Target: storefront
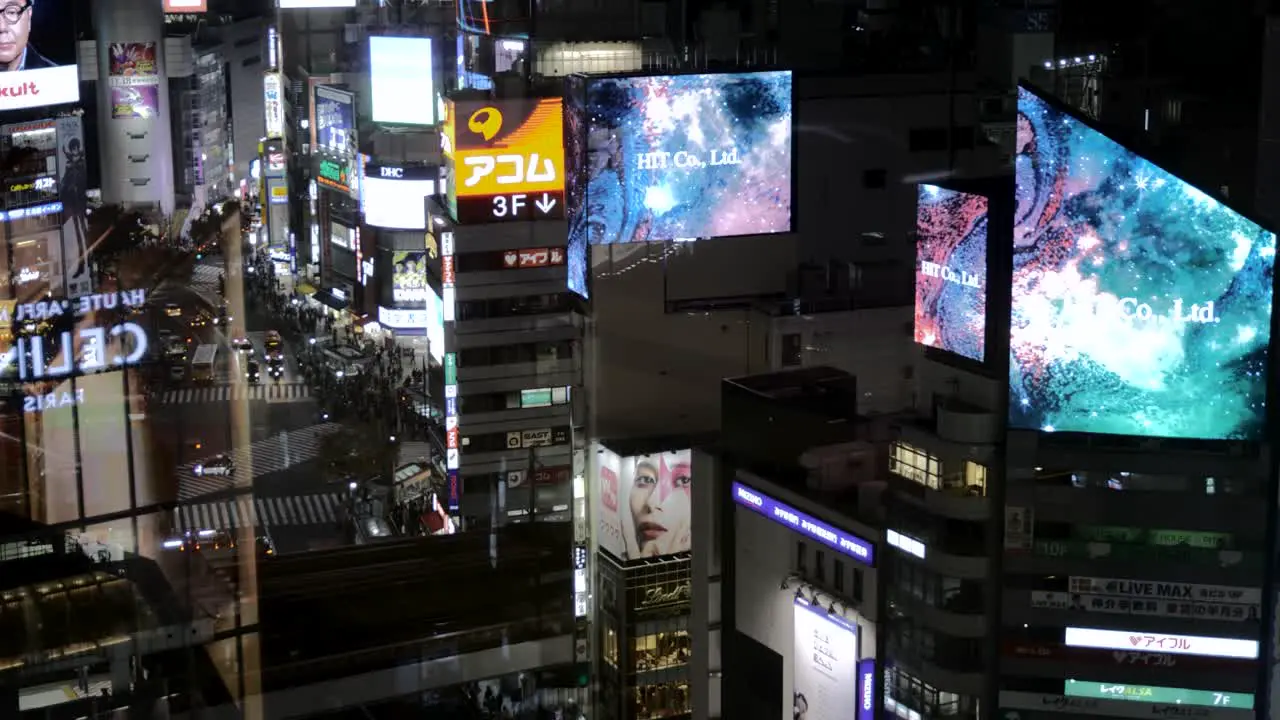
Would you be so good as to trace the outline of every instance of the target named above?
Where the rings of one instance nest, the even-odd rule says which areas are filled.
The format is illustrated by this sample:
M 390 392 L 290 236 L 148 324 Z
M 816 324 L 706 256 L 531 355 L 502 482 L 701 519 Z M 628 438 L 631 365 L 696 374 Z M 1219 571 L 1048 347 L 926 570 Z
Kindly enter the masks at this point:
M 670 720 L 691 717 L 692 710 L 689 685 L 691 586 L 690 560 L 687 554 L 654 559 L 634 560 L 623 566 L 601 552 L 599 566 L 598 645 L 601 649 L 599 673 L 602 717 L 617 720 Z

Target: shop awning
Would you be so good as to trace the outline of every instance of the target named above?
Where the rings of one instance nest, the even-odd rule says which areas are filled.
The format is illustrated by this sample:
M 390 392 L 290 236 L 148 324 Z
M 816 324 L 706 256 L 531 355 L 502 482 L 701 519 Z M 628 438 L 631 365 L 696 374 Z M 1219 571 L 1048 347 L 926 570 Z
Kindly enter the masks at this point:
M 295 288 L 301 295 L 312 295 L 317 291 L 315 287 L 304 281 L 299 281 L 295 284 Z
M 335 310 L 340 311 L 344 310 L 348 305 L 347 301 L 336 297 L 328 290 L 321 289 L 314 292 L 311 297 L 317 301 Z

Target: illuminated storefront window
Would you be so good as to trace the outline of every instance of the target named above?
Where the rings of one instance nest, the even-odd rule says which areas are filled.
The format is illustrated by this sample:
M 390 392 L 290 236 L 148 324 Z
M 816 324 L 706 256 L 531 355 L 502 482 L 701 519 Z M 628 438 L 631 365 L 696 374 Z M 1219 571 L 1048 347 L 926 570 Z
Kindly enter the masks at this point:
M 687 631 L 682 629 L 672 631 L 655 633 L 638 637 L 633 640 L 633 649 L 637 673 L 639 673 L 687 665 L 691 650 L 690 639 Z
M 634 689 L 635 715 L 636 720 L 654 720 L 677 717 L 688 714 L 692 711 L 688 682 L 673 682 L 639 687 Z
M 893 473 L 905 478 L 934 489 L 941 489 L 941 474 L 940 463 L 938 459 L 906 443 L 898 442 L 892 446 L 889 469 Z

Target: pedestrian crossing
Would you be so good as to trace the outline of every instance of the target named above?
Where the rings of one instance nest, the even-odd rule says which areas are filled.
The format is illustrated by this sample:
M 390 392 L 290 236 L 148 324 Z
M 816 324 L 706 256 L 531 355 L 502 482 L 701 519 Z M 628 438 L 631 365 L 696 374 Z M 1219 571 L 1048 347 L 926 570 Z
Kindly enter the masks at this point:
M 252 487 L 253 478 L 267 474 L 280 471 L 315 458 L 320 452 L 326 437 L 340 430 L 342 426 L 336 423 L 323 423 L 304 428 L 282 432 L 225 454 L 234 462 L 235 472 L 230 476 L 195 475 L 191 462 L 177 468 L 178 488 L 178 498 L 181 502 L 207 494 L 242 487 Z
M 218 290 L 218 278 L 223 275 L 223 270 L 219 265 L 198 264 L 193 267 L 190 287 L 207 299 L 216 299 L 220 297 Z
M 246 495 L 210 502 L 179 505 L 174 508 L 174 527 L 183 532 L 197 532 L 202 530 L 229 531 L 244 528 L 332 524 L 338 521 L 342 500 L 337 492 L 283 496 L 258 496 Z
M 281 382 L 265 381 L 261 384 L 255 385 L 243 384 L 188 387 L 167 390 L 160 393 L 158 397 L 159 404 L 192 404 L 246 399 L 251 400 L 263 400 L 274 403 L 302 402 L 311 399 L 311 388 L 304 382 Z

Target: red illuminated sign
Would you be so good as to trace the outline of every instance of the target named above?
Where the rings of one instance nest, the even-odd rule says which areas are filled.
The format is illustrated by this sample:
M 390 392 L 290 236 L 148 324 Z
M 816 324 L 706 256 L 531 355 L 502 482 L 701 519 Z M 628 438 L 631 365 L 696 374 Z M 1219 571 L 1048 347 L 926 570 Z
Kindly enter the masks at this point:
M 458 449 L 459 445 L 459 429 L 455 427 L 447 431 L 447 449 Z
M 1059 645 L 1010 641 L 1003 644 L 1002 653 L 1007 657 L 1061 661 L 1099 665 L 1126 665 L 1157 668 L 1212 669 L 1252 666 L 1252 661 L 1152 652 L 1137 650 L 1104 650 L 1070 647 Z
M 441 258 L 442 266 L 442 283 L 450 285 L 456 283 L 456 277 L 454 257 L 450 254 Z

